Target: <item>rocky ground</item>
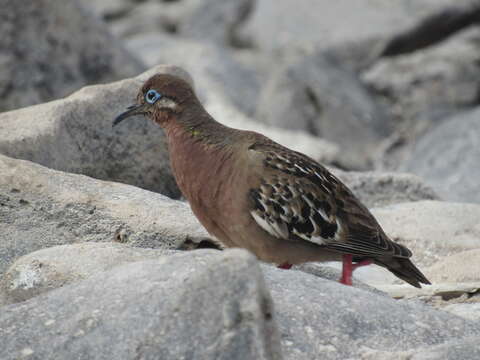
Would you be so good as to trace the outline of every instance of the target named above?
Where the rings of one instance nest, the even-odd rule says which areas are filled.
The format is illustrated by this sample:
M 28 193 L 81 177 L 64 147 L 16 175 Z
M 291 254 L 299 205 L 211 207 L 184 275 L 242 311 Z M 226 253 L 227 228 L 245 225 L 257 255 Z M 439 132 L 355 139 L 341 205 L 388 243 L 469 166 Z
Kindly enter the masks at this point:
M 480 359 L 480 27 L 480 1 L 465 0 L 361 0 L 357 1 L 297 0 L 83 0 L 22 2 L 3 0 L 0 15 L 0 275 L 0 359 L 405 359 Z M 193 83 L 207 110 L 221 122 L 234 127 L 258 131 L 329 166 L 373 212 L 389 236 L 413 250 L 413 259 L 434 285 L 415 290 L 376 265 L 358 269 L 353 288 L 338 284 L 339 264 L 304 264 L 287 272 L 257 261 L 250 253 L 237 249 L 220 251 L 181 198 L 170 169 L 164 136 L 160 129 L 141 117 L 112 130 L 111 120 L 131 102 L 142 82 L 155 72 L 175 73 Z

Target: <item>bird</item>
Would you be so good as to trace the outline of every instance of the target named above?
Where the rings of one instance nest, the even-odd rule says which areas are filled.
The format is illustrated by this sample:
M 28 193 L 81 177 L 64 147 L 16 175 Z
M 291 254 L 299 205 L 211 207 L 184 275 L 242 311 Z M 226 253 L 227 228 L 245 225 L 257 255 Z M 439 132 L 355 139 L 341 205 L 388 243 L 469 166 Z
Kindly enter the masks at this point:
M 275 264 L 281 269 L 289 269 L 294 265 L 309 262 L 342 261 L 342 273 L 340 282 L 346 285 L 352 285 L 352 272 L 359 267 L 374 264 L 384 267 L 401 279 L 418 288 L 430 282 L 410 260 L 412 253 L 407 247 L 391 240 L 371 213 L 349 189 L 323 165 L 308 156 L 285 147 L 257 132 L 235 129 L 224 125 L 217 121 L 205 110 L 190 84 L 178 76 L 167 74 L 154 74 L 140 87 L 135 103 L 113 120 L 114 127 L 133 115 L 144 115 L 162 128 L 166 135 L 172 171 L 178 186 L 193 212 L 208 233 L 226 247 L 235 247 L 247 249 L 262 261 Z

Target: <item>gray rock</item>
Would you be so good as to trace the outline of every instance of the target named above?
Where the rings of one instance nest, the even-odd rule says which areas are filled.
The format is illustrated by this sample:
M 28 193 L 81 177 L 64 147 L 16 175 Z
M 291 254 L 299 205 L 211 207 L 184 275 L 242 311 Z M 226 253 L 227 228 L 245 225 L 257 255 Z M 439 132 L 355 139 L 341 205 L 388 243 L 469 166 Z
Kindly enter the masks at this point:
M 480 302 L 475 303 L 466 303 L 452 304 L 444 307 L 443 310 L 447 311 L 451 313 L 469 320 L 480 321 Z
M 111 36 L 104 24 L 82 8 L 76 1 L 71 0 L 59 2 L 54 0 L 22 1 L 21 6 L 17 0 L 3 0 L 0 18 L 0 32 L 2 36 L 0 40 L 0 112 L 47 101 L 64 96 L 87 84 L 107 82 L 134 75 L 144 70 L 144 66 L 127 52 L 120 43 Z
M 114 20 L 127 15 L 135 6 L 135 1 L 129 0 L 104 0 L 98 1 L 82 0 L 78 0 L 83 6 L 93 12 L 97 16 L 101 18 L 106 21 Z
M 476 282 L 480 282 L 480 242 L 475 250 L 473 249 L 459 252 L 445 257 L 441 260 L 425 270 L 425 272 L 428 278 L 435 283 L 455 283 Z
M 39 249 L 57 245 L 84 242 L 108 242 L 115 241 L 141 247 L 156 248 L 181 248 L 189 241 L 199 242 L 208 236 L 191 212 L 187 204 L 173 200 L 161 195 L 123 184 L 100 181 L 84 176 L 59 172 L 25 161 L 0 156 L 0 228 L 0 275 L 18 257 Z
M 269 124 L 291 129 L 300 129 L 338 144 L 342 147 L 341 158 L 342 165 L 348 168 L 359 169 L 371 168 L 371 154 L 375 149 L 379 141 L 389 134 L 391 125 L 383 111 L 373 100 L 366 90 L 355 77 L 353 73 L 342 69 L 324 58 L 321 54 L 314 54 L 278 67 L 271 75 L 270 79 L 262 91 L 257 111 L 257 118 Z
M 418 351 L 427 347 L 470 336 L 480 336 L 480 327 L 478 323 L 461 318 L 443 311 L 434 309 L 417 301 L 397 301 L 368 291 L 346 286 L 296 271 L 284 271 L 272 268 L 263 268 L 264 274 L 274 302 L 282 341 L 283 351 L 285 359 L 312 359 L 321 354 L 322 359 L 360 359 L 372 352 L 398 352 L 413 349 Z
M 197 86 L 197 94 L 206 106 L 215 97 L 224 98 L 240 110 L 248 115 L 253 113 L 257 104 L 260 85 L 255 71 L 248 68 L 236 61 L 228 50 L 220 46 L 203 41 L 183 39 L 156 33 L 150 33 L 132 37 L 127 40 L 126 45 L 131 52 L 137 54 L 149 67 L 158 64 L 174 64 L 183 68 L 191 74 Z
M 131 0 L 129 0 L 129 8 L 127 13 L 106 20 L 113 34 L 122 39 L 128 39 L 131 37 L 149 33 L 166 34 L 176 34 L 185 9 L 185 4 L 189 1 L 144 1 L 140 3 L 132 4 Z
M 257 0 L 190 0 L 186 5 L 187 8 L 178 27 L 179 34 L 193 39 L 204 41 L 206 37 L 210 41 L 221 44 L 239 46 L 243 45 L 244 39 L 241 39 L 237 33 L 237 29 L 248 17 Z
M 458 359 L 467 360 L 475 360 L 480 358 L 480 348 L 478 345 L 480 341 L 480 337 L 473 337 L 462 341 L 453 340 L 449 343 L 437 346 L 414 353 L 412 353 L 409 359 L 414 360 L 460 360 Z
M 466 107 L 477 104 L 480 85 L 474 81 L 480 72 L 477 62 L 479 58 L 478 54 L 480 35 L 480 29 L 474 27 L 450 38 L 436 45 L 409 54 L 383 58 L 379 60 L 371 67 L 362 73 L 362 79 L 379 98 L 387 102 L 394 115 L 402 121 L 411 121 L 411 126 L 418 133 L 435 123 L 426 116 L 422 116 L 422 125 L 415 121 L 422 113 L 433 114 L 438 113 L 438 109 L 459 108 Z
M 402 167 L 407 171 L 417 174 L 426 180 L 444 198 L 449 200 L 471 202 L 480 202 L 480 169 L 479 165 L 480 151 L 480 108 L 476 108 L 468 112 L 464 112 L 452 117 L 422 137 L 415 146 L 410 157 Z
M 254 258 L 240 249 L 226 252 L 199 251 L 124 265 L 94 276 L 81 282 L 72 284 L 19 304 L 4 306 L 0 314 L 0 358 L 8 360 L 27 356 L 31 359 L 58 359 L 75 357 L 80 359 L 214 359 L 281 359 L 279 341 L 270 297 L 265 287 L 261 272 Z
M 113 118 L 132 104 L 141 85 L 154 72 L 186 74 L 176 67 L 158 66 L 134 79 L 129 79 L 105 85 L 87 87 L 64 99 L 0 114 L 0 153 L 13 157 L 32 161 L 54 169 L 86 175 L 101 179 L 118 181 L 131 184 L 177 198 L 180 194 L 170 169 L 168 153 L 164 134 L 158 126 L 140 116 L 112 129 Z
M 376 62 L 373 66 L 362 73 L 361 77 L 377 100 L 385 104 L 395 121 L 397 131 L 394 138 L 384 144 L 379 161 L 379 165 L 388 169 L 397 169 L 408 159 L 417 140 L 443 123 L 447 119 L 462 109 L 467 109 L 478 104 L 479 84 L 474 80 L 480 75 L 480 67 L 478 67 L 480 31 L 476 26 L 438 44 L 415 52 L 393 57 L 384 58 Z
M 480 249 L 480 226 L 478 220 L 480 216 L 480 205 L 434 201 L 418 201 L 416 202 L 395 204 L 387 207 L 372 209 L 372 212 L 388 235 L 396 241 L 405 245 L 412 250 L 413 254 L 412 260 L 422 269 L 441 261 L 446 257 L 463 251 Z M 466 267 L 470 265 L 465 262 Z
M 276 52 L 287 49 L 294 52 L 303 51 L 309 52 L 313 48 L 320 48 L 336 54 L 338 59 L 347 63 L 351 62 L 356 66 L 379 53 L 384 43 L 396 35 L 417 24 L 426 16 L 448 5 L 465 4 L 471 0 L 441 0 L 437 1 L 421 0 L 408 2 L 401 0 L 384 1 L 364 0 L 354 2 L 347 0 L 332 1 L 324 0 L 258 0 L 252 14 L 245 23 L 242 30 L 243 34 L 252 38 L 260 49 Z
M 144 260 L 156 259 L 167 254 L 171 254 L 174 252 L 163 249 L 149 249 L 135 248 L 124 244 L 112 243 L 80 243 L 68 245 L 55 246 L 30 253 L 16 260 L 0 280 L 0 305 L 24 301 L 41 294 L 66 285 L 73 282 L 85 279 L 96 274 L 126 263 Z
M 420 178 L 414 175 L 406 173 L 378 172 L 347 172 L 332 168 L 331 171 L 346 184 L 361 201 L 368 207 L 381 207 L 397 203 L 418 201 L 423 200 L 439 200 L 439 197 L 433 189 L 429 186 Z
M 255 1 L 251 0 L 185 0 L 181 1 L 148 1 L 128 7 L 117 1 L 110 7 L 127 9 L 128 13 L 121 13 L 108 19 L 114 33 L 124 38 L 145 33 L 168 33 L 185 38 L 212 42 L 224 45 L 245 46 L 245 40 L 238 36 L 237 29 L 249 15 Z M 98 4 L 93 6 L 99 8 Z

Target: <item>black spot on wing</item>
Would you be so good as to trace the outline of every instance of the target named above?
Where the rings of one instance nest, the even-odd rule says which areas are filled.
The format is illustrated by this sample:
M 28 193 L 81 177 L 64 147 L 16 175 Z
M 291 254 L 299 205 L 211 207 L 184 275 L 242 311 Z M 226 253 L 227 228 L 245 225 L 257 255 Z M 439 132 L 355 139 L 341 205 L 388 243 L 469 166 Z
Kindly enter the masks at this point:
M 311 234 L 314 230 L 314 227 L 310 219 L 308 218 L 303 222 L 297 222 L 293 224 L 293 226 L 297 231 L 298 233 L 308 235 L 306 236 L 311 236 Z
M 317 212 L 313 215 L 313 221 L 317 224 L 320 229 L 320 236 L 325 239 L 332 238 L 334 237 L 338 229 L 338 227 L 336 223 L 331 223 L 327 221 Z
M 264 207 L 260 201 L 261 198 L 259 192 L 253 189 L 251 189 L 249 193 L 251 199 L 253 200 L 255 209 L 261 211 L 262 213 L 266 211 L 265 207 Z

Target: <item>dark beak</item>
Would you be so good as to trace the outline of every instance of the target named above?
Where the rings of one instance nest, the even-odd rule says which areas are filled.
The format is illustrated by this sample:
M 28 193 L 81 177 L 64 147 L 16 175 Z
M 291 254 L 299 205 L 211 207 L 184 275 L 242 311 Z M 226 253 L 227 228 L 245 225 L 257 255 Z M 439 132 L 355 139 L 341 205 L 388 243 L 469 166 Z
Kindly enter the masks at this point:
M 129 117 L 136 115 L 144 114 L 146 111 L 146 104 L 136 104 L 128 107 L 126 111 L 117 116 L 114 120 L 112 126 L 113 127 L 117 125 L 124 120 Z

